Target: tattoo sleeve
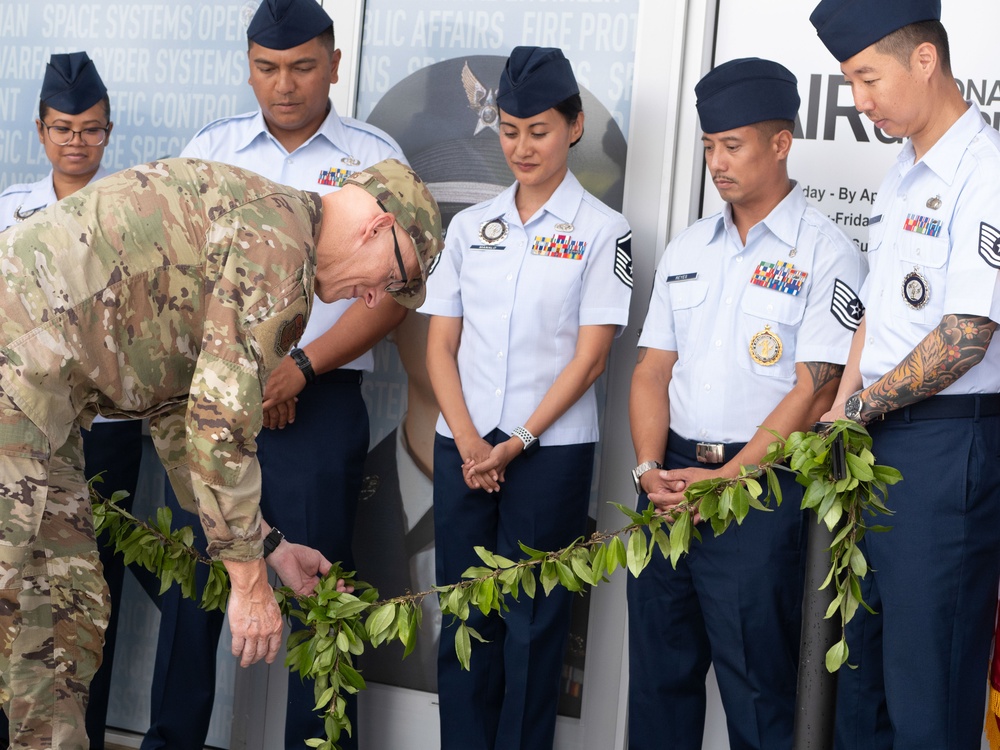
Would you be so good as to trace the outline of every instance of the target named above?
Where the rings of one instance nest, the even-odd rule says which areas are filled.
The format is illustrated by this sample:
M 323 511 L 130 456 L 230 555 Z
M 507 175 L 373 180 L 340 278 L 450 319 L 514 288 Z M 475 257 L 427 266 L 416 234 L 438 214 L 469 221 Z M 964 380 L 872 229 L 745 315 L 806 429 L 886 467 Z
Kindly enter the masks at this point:
M 816 394 L 831 382 L 838 381 L 841 377 L 845 368 L 843 365 L 821 362 L 805 362 L 804 365 L 809 372 L 812 379 L 813 387 L 813 393 Z
M 863 416 L 868 419 L 917 402 L 934 395 L 952 384 L 983 359 L 998 324 L 986 317 L 959 315 L 946 315 L 937 328 L 930 332 L 902 362 L 863 392 Z

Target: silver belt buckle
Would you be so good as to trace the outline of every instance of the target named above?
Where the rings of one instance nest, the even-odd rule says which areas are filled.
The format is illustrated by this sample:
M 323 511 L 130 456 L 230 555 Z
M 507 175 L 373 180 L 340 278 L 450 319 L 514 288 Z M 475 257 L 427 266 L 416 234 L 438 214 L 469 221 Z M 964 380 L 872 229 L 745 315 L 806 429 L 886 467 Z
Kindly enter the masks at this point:
M 699 463 L 719 464 L 724 462 L 725 446 L 720 443 L 709 443 L 699 442 L 696 446 L 696 458 Z

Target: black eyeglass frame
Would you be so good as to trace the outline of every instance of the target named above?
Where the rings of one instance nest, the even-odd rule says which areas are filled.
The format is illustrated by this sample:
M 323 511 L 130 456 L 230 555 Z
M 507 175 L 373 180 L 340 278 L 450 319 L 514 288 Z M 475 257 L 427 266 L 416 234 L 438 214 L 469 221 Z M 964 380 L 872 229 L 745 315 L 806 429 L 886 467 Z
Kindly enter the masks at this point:
M 82 143 L 86 146 L 94 147 L 103 145 L 107 140 L 111 126 L 97 127 L 90 127 L 79 130 L 74 130 L 65 126 L 59 125 L 50 125 L 41 120 L 40 122 L 45 129 L 51 142 L 57 146 L 67 146 L 71 144 L 76 136 L 79 135 Z M 64 131 L 69 134 L 69 139 L 62 143 L 58 142 L 53 136 L 51 131 L 54 130 L 58 131 Z M 96 132 L 100 130 L 103 134 L 99 142 L 93 143 L 88 142 L 84 134 Z
M 402 257 L 397 235 L 395 229 L 395 217 L 393 216 L 394 221 L 390 228 L 393 238 L 395 254 L 402 278 L 398 280 L 394 280 L 389 282 L 383 290 L 388 293 L 395 293 L 400 291 L 408 285 L 410 280 L 407 275 Z M 376 199 L 377 203 L 384 213 L 390 213 L 380 201 Z

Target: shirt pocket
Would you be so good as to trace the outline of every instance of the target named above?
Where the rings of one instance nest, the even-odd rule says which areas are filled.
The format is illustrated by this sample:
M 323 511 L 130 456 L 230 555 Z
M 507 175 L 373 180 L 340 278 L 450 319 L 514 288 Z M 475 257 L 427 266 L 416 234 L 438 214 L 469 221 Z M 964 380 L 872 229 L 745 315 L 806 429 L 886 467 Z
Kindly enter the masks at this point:
M 805 312 L 807 287 L 798 295 L 788 294 L 750 284 L 741 298 L 740 332 L 743 342 L 738 359 L 742 368 L 755 374 L 767 377 L 794 379 L 796 337 Z M 756 344 L 755 348 L 759 361 L 751 355 L 751 347 Z
M 949 242 L 947 237 L 933 237 L 913 232 L 902 232 L 899 239 L 898 252 L 899 263 L 896 283 L 884 291 L 897 296 L 892 308 L 898 319 L 911 323 L 925 324 L 938 322 L 942 318 L 947 272 L 947 262 L 949 254 Z
M 708 281 L 690 280 L 672 282 L 668 284 L 669 298 L 674 320 L 674 331 L 678 344 L 678 350 L 685 348 L 685 343 L 696 342 L 701 337 L 706 334 L 699 330 L 699 321 L 704 322 L 704 317 L 699 317 L 697 313 L 706 300 L 709 287 Z

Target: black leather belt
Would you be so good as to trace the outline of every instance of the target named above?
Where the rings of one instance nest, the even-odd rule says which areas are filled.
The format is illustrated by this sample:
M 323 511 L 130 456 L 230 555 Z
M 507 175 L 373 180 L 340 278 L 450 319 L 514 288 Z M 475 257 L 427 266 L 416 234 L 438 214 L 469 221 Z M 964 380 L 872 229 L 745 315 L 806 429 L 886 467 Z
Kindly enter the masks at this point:
M 887 413 L 882 417 L 886 421 L 905 421 L 959 418 L 974 418 L 1000 415 L 1000 394 L 971 394 L 967 395 L 944 395 L 934 396 L 905 407 Z
M 351 369 L 336 369 L 316 376 L 315 383 L 320 384 L 347 383 L 360 384 L 362 381 L 363 371 Z
M 724 463 L 736 455 L 745 447 L 746 443 L 718 443 L 689 441 L 671 430 L 668 434 L 667 448 L 668 452 L 674 452 L 690 460 L 705 464 L 716 465 Z

